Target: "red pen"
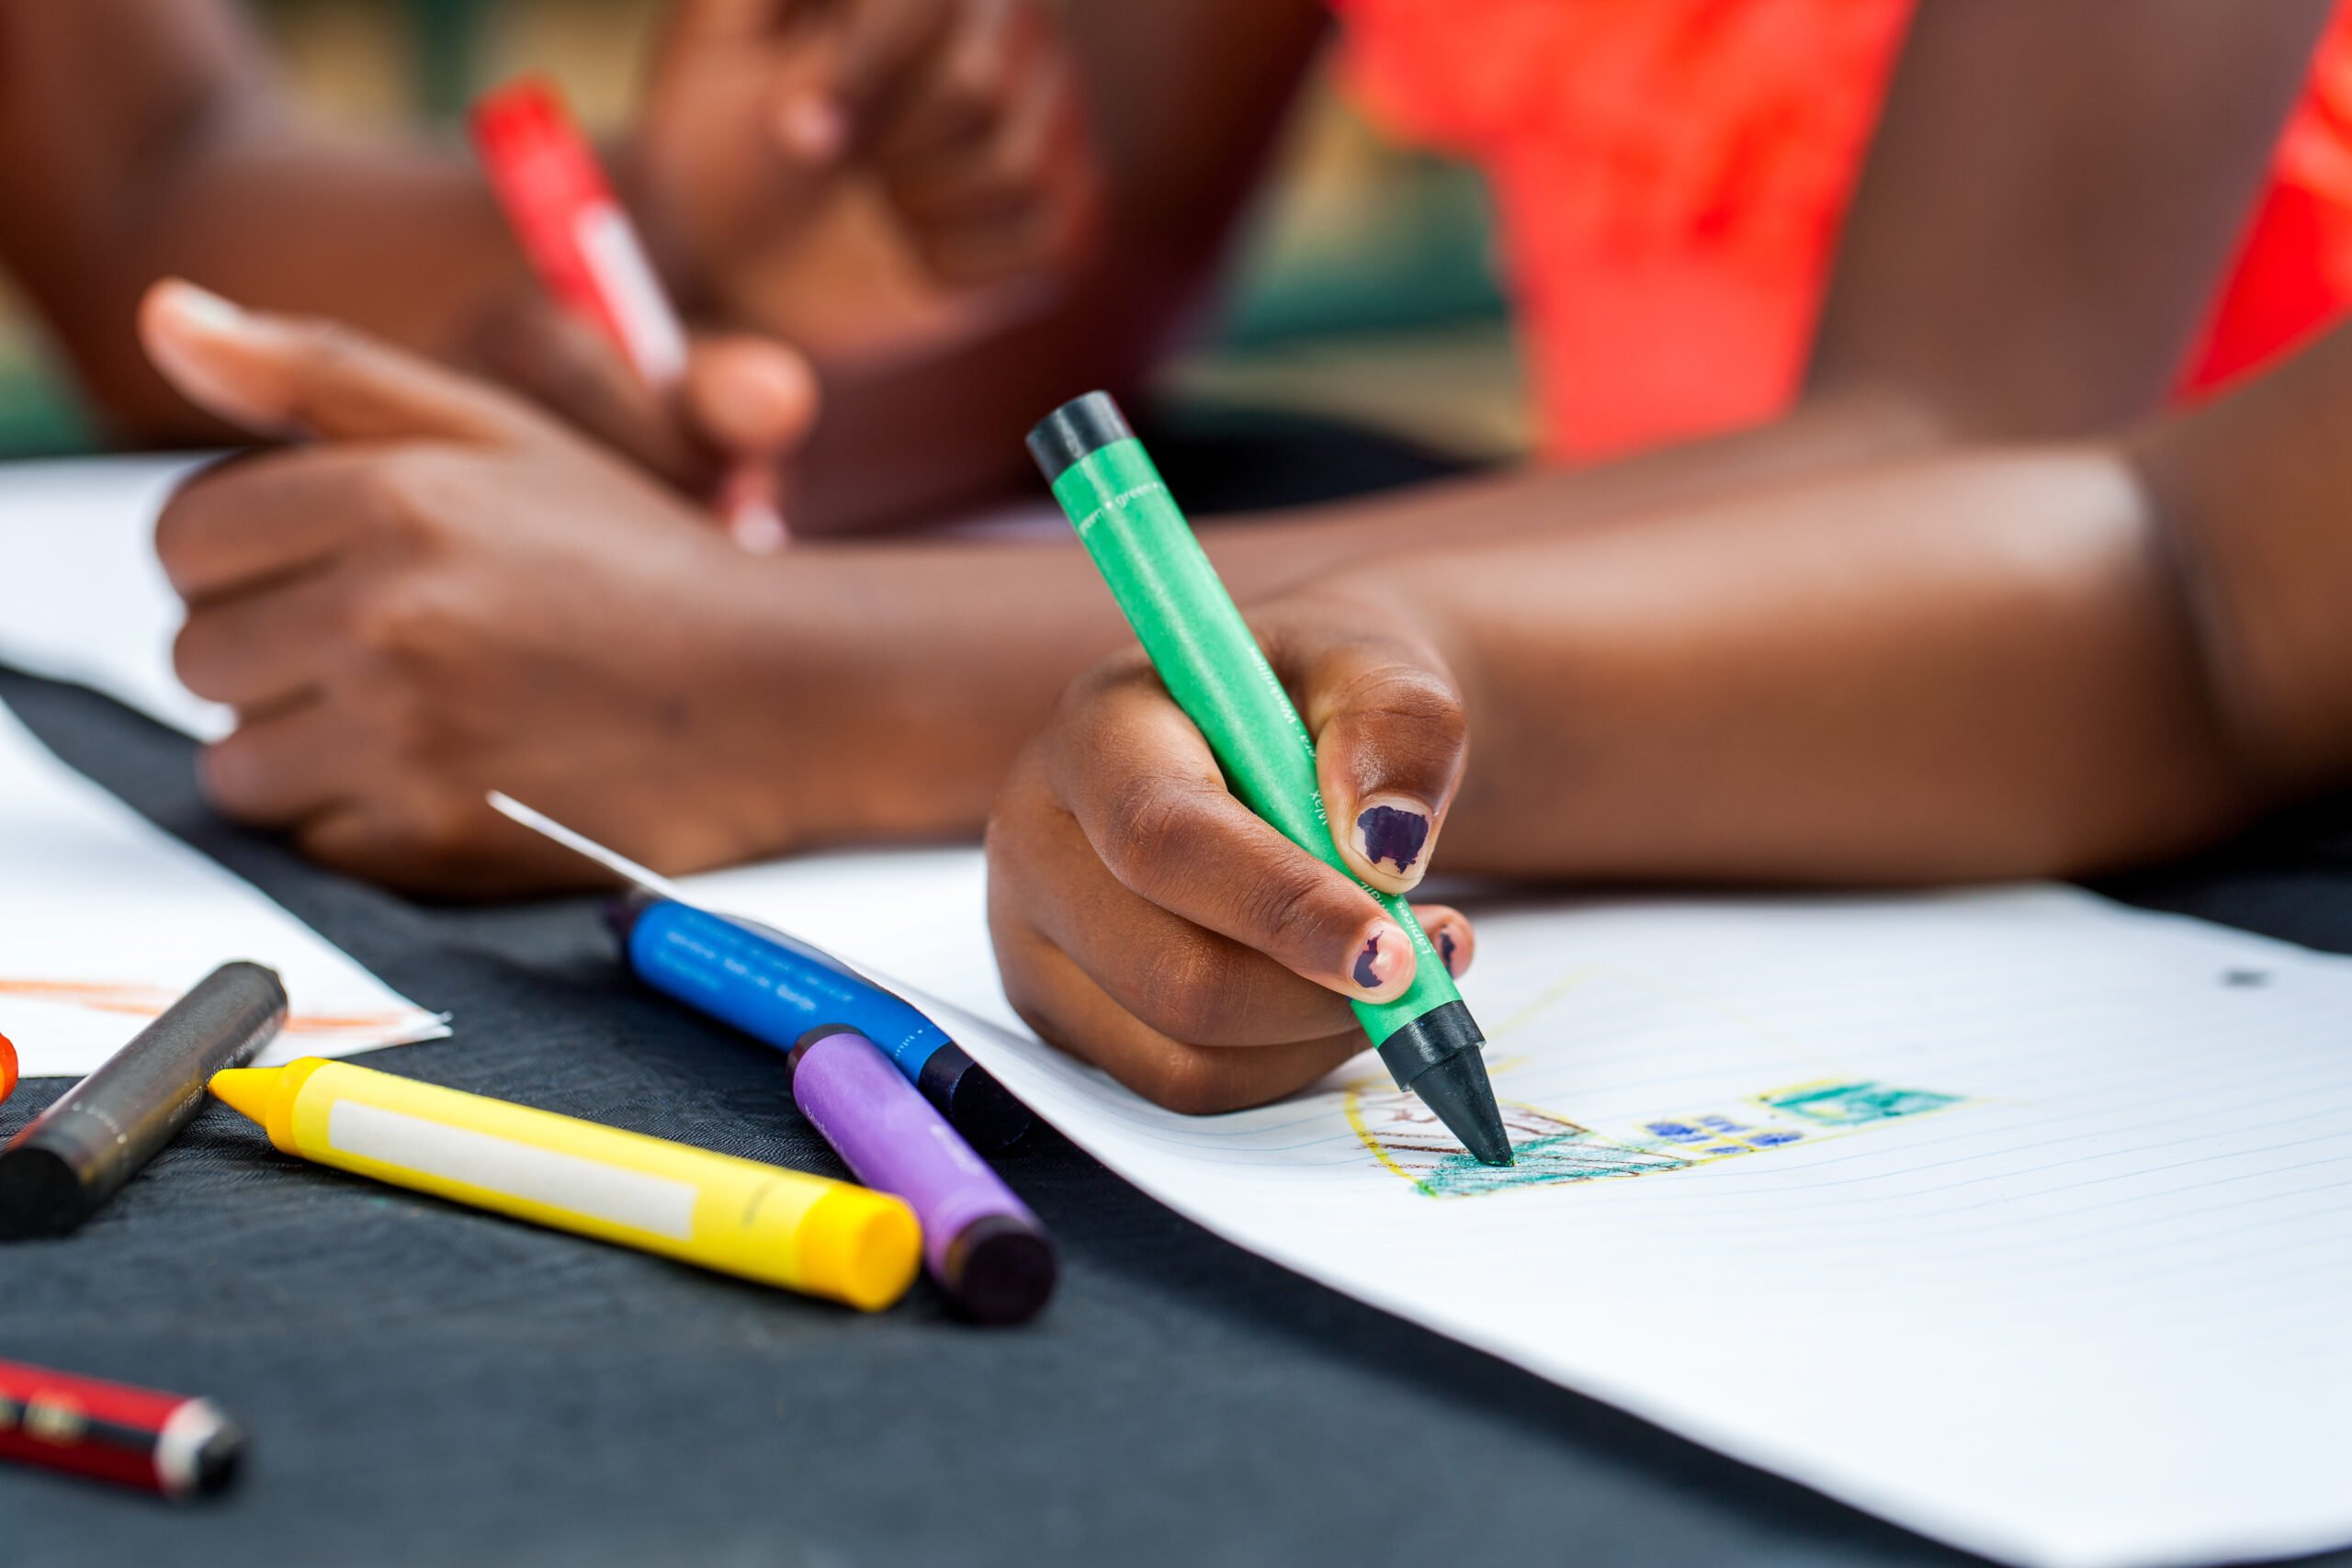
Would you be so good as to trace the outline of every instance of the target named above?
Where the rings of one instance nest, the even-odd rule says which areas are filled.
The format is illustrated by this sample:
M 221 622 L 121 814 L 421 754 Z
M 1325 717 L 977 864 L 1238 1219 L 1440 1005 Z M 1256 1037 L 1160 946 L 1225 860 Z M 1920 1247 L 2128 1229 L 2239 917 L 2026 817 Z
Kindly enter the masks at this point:
M 232 1479 L 244 1444 L 241 1430 L 210 1402 L 63 1373 L 20 1363 L 0 1361 L 0 1458 L 121 1483 L 178 1499 L 220 1490 Z
M 490 94 L 477 104 L 470 118 L 473 140 L 495 196 L 544 285 L 560 302 L 600 326 L 650 387 L 663 394 L 673 390 L 685 373 L 686 334 L 634 225 L 615 196 L 594 152 L 552 83 L 527 77 Z M 730 531 L 744 547 L 763 553 L 781 547 L 789 536 L 775 500 L 773 477 L 763 464 L 730 474 L 721 497 Z

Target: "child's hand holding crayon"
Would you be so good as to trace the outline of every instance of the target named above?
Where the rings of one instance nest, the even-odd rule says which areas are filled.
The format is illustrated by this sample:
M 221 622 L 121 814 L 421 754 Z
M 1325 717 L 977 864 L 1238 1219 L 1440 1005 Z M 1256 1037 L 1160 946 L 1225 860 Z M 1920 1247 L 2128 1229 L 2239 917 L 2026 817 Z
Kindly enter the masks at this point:
M 1388 1001 L 1410 984 L 1416 958 L 1402 932 L 1363 889 L 1294 844 L 1232 795 L 1208 746 L 1137 651 L 1113 658 L 1076 682 L 1015 767 L 989 825 L 989 919 L 1008 998 L 1035 1030 L 1159 1102 L 1191 1111 L 1230 1111 L 1302 1088 L 1368 1044 L 1348 1000 Z M 1286 600 L 1250 621 L 1315 739 L 1322 796 L 1340 852 L 1356 875 L 1383 891 L 1408 893 L 1425 874 L 1462 778 L 1468 740 L 1462 699 L 1444 660 L 1399 612 L 1334 591 Z M 1471 924 L 1455 909 L 1416 905 L 1431 942 L 1458 976 L 1473 958 Z

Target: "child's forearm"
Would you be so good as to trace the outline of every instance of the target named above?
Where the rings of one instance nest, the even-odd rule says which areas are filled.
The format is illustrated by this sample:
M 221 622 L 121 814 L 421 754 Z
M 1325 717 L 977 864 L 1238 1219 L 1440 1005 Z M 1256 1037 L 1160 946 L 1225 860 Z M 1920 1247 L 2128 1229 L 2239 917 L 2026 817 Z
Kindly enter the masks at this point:
M 487 298 L 528 281 L 494 208 L 460 151 L 388 141 L 344 144 L 296 124 L 272 82 L 266 49 L 245 17 L 223 0 L 0 0 L 0 138 L 11 150 L 7 190 L 0 199 L 0 255 L 48 319 L 96 400 L 129 434 L 146 440 L 216 436 L 220 433 L 167 390 L 140 351 L 133 324 L 140 293 L 159 276 L 180 272 L 263 306 L 333 316 L 441 354 Z
M 1445 869 L 1529 876 L 1876 884 L 2077 873 L 2179 850 L 2233 825 L 2274 797 L 2278 781 L 2235 739 L 2212 698 L 2205 647 L 2186 609 L 2179 569 L 2133 469 L 2110 451 L 2085 449 L 1996 453 L 1938 460 L 1721 506 L 1667 525 L 1401 559 L 1340 590 L 1392 604 L 1430 632 L 1463 685 L 1472 737 L 1469 768 L 1445 837 Z
M 467 342 L 494 310 L 535 300 L 537 287 L 478 173 L 455 151 L 396 142 L 347 143 L 307 134 L 277 120 L 266 110 L 243 112 L 180 163 L 151 205 L 122 234 L 122 249 L 85 313 L 82 357 L 127 429 L 144 439 L 184 436 L 202 428 L 148 366 L 132 332 L 137 295 L 155 276 L 178 273 L 272 310 L 345 321 L 445 360 L 461 360 Z
M 1125 640 L 1127 629 L 1073 538 L 1032 546 L 971 542 L 812 543 L 786 566 L 793 593 L 863 607 L 835 633 L 869 654 L 843 663 L 843 677 L 865 695 L 841 705 L 842 722 L 860 732 L 828 737 L 827 749 L 854 750 L 891 744 L 854 721 L 858 712 L 888 713 L 913 703 L 930 711 L 915 729 L 933 765 L 901 772 L 891 818 L 843 826 L 852 836 L 932 834 L 976 831 L 999 779 L 1070 677 Z M 1527 470 L 1474 478 L 1392 495 L 1243 519 L 1204 521 L 1199 534 L 1226 582 L 1244 606 L 1329 576 L 1361 569 L 1382 574 L 1384 558 L 1413 562 L 1437 544 L 1456 548 L 1484 541 L 1647 532 L 1668 503 L 1848 466 L 1931 439 L 1888 410 L 1858 408 L 1796 417 L 1779 428 L 1581 472 Z
M 2215 402 L 2143 431 L 2128 448 L 2148 493 L 2165 548 L 2186 585 L 2185 604 L 2199 649 L 2199 672 L 2234 751 L 2281 793 L 2302 793 L 2337 782 L 2352 768 L 2352 334 L 2338 330 L 2282 367 Z

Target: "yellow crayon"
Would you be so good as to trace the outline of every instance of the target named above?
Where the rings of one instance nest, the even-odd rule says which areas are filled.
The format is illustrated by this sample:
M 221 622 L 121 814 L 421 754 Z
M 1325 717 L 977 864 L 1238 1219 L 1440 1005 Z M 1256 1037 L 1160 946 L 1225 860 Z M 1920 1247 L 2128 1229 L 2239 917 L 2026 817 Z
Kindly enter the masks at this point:
M 282 1067 L 223 1069 L 209 1080 L 212 1094 L 265 1128 L 282 1152 L 444 1198 L 874 1311 L 905 1293 L 920 1265 L 922 1236 L 913 1211 L 899 1198 L 851 1185 L 325 1059 L 303 1058 Z

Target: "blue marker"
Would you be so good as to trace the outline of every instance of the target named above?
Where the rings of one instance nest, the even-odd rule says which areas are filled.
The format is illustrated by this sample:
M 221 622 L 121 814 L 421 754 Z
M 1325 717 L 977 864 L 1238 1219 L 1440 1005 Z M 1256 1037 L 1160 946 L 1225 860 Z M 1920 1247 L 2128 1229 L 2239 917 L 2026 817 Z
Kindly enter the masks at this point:
M 614 925 L 630 969 L 654 987 L 787 1054 L 821 1026 L 854 1031 L 876 1044 L 971 1145 L 986 1153 L 1001 1150 L 1019 1139 L 1030 1125 L 1031 1114 L 924 1013 L 841 960 L 761 923 L 701 909 L 664 877 L 499 792 L 490 792 L 487 801 L 500 813 L 607 868 L 635 888 L 614 910 Z
M 652 987 L 787 1053 L 820 1025 L 844 1028 L 867 1037 L 974 1147 L 991 1152 L 1009 1146 L 1027 1130 L 1031 1115 L 932 1020 L 898 995 L 866 979 L 837 958 L 767 927 L 639 890 L 615 908 L 613 920 L 630 969 Z

